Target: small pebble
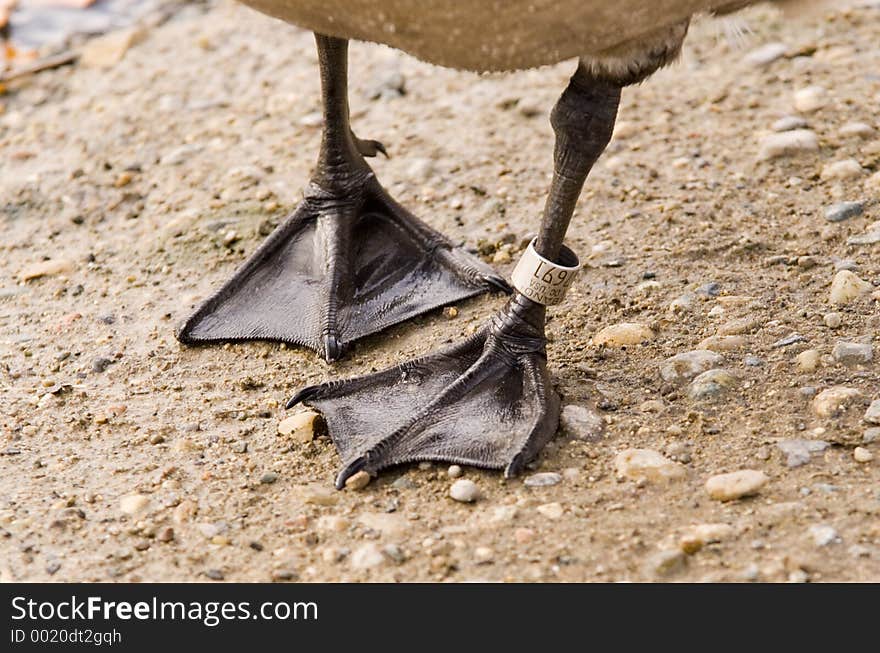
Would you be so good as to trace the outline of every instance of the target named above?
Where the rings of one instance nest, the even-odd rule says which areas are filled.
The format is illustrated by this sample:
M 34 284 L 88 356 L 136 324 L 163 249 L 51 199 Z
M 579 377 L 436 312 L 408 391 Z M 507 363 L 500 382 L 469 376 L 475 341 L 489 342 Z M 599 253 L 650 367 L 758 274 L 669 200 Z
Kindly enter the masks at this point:
M 722 501 L 729 501 L 757 494 L 765 486 L 769 479 L 764 472 L 747 469 L 734 472 L 712 476 L 706 482 L 705 487 L 711 498 Z
M 823 451 L 828 448 L 829 443 L 821 440 L 791 439 L 779 441 L 776 447 L 786 456 L 786 466 L 790 468 L 795 468 L 807 464 L 811 459 L 812 454 Z
M 474 551 L 474 559 L 477 564 L 488 564 L 492 562 L 494 557 L 494 552 L 491 548 L 483 546 L 479 546 Z
M 362 469 L 345 480 L 345 488 L 355 491 L 358 491 L 365 488 L 371 482 L 371 477 L 369 473 L 363 470 Z
M 555 502 L 537 506 L 536 511 L 540 514 L 549 519 L 556 520 L 561 518 L 564 513 L 564 507 L 559 503 Z
M 866 423 L 880 425 L 880 399 L 876 399 L 871 402 L 866 411 L 863 418 Z
M 817 152 L 819 148 L 818 138 L 813 131 L 805 129 L 795 129 L 793 130 L 770 134 L 763 139 L 760 145 L 759 158 L 763 160 L 769 160 L 786 157 L 792 157 L 803 154 Z
M 225 576 L 221 570 L 215 569 L 209 569 L 206 573 L 207 577 L 212 580 L 220 581 L 224 580 Z
M 385 561 L 385 557 L 378 545 L 374 542 L 370 542 L 360 546 L 351 553 L 350 563 L 353 569 L 358 570 L 365 570 L 374 568 L 382 565 Z
M 702 340 L 697 346 L 697 350 L 708 350 L 718 352 L 731 351 L 745 347 L 748 343 L 745 337 L 738 335 L 731 335 L 723 336 L 715 335 Z
M 267 472 L 261 476 L 260 481 L 261 484 L 274 484 L 278 480 L 279 476 L 276 472 Z
M 858 389 L 841 386 L 834 386 L 819 393 L 812 401 L 812 408 L 815 414 L 821 418 L 830 418 L 837 417 L 852 405 L 861 403 L 864 399 L 864 395 Z
M 853 456 L 856 462 L 864 463 L 872 461 L 874 456 L 869 450 L 863 447 L 856 447 L 853 452 Z
M 835 275 L 832 281 L 829 298 L 831 303 L 837 305 L 841 305 L 849 303 L 864 294 L 870 293 L 873 289 L 873 285 L 865 281 L 849 270 L 840 270 Z
M 112 359 L 100 357 L 93 360 L 92 365 L 92 370 L 97 373 L 101 373 L 105 371 L 114 361 Z
M 831 312 L 823 315 L 823 321 L 826 327 L 834 329 L 839 328 L 842 322 L 840 313 L 835 312 Z
M 655 482 L 664 482 L 681 480 L 687 477 L 687 469 L 681 464 L 670 460 L 657 451 L 649 449 L 626 449 L 617 454 L 614 463 L 616 472 L 618 476 L 632 480 L 638 481 L 643 479 Z
M 835 345 L 832 351 L 832 356 L 836 362 L 849 366 L 858 365 L 866 365 L 872 362 L 873 358 L 873 346 L 869 343 L 865 343 L 838 341 Z
M 864 206 L 863 202 L 847 201 L 845 202 L 839 202 L 826 207 L 825 212 L 825 218 L 830 222 L 841 222 L 863 214 Z
M 146 496 L 139 494 L 135 494 L 122 497 L 119 503 L 120 510 L 125 514 L 133 516 L 146 512 L 150 505 L 150 499 Z
M 880 427 L 872 427 L 866 429 L 863 435 L 862 440 L 863 444 L 869 444 L 875 442 L 880 441 Z
M 546 487 L 556 485 L 562 481 L 562 477 L 560 474 L 553 472 L 546 472 L 531 475 L 524 480 L 524 485 L 528 487 Z
M 880 243 L 880 220 L 869 225 L 864 233 L 851 236 L 847 239 L 847 245 L 871 245 Z
M 828 101 L 828 94 L 825 88 L 815 85 L 798 90 L 794 94 L 794 106 L 797 111 L 805 113 L 812 113 L 825 106 Z
M 771 42 L 756 48 L 744 56 L 743 61 L 748 64 L 755 67 L 761 67 L 766 66 L 784 56 L 788 50 L 787 44 L 776 42 Z
M 449 491 L 450 497 L 456 501 L 466 503 L 474 502 L 479 498 L 480 494 L 478 486 L 472 481 L 465 479 L 459 479 L 452 484 Z
M 811 372 L 817 369 L 820 361 L 820 352 L 815 349 L 808 349 L 798 354 L 795 358 L 798 370 L 802 372 Z
M 808 124 L 806 120 L 799 116 L 784 116 L 773 123 L 772 128 L 774 132 L 784 132 L 808 127 Z
M 816 546 L 823 547 L 839 541 L 839 536 L 836 530 L 832 527 L 828 525 L 814 525 L 809 528 L 810 534 Z
M 654 337 L 654 333 L 650 328 L 643 324 L 639 323 L 621 323 L 604 327 L 594 336 L 593 341 L 595 345 L 599 346 L 618 347 L 633 346 L 649 340 Z
M 771 345 L 774 349 L 786 347 L 796 343 L 806 342 L 806 338 L 800 334 L 796 333 L 793 333 L 775 342 Z
M 599 440 L 602 436 L 605 426 L 605 422 L 602 417 L 586 407 L 571 404 L 564 407 L 561 413 L 560 424 L 565 434 L 574 439 L 591 442 Z
M 19 277 L 22 281 L 28 281 L 46 276 L 50 276 L 65 273 L 74 269 L 74 262 L 64 259 L 52 259 L 54 260 L 43 261 L 31 265 L 25 268 L 20 272 Z
M 703 372 L 723 364 L 724 358 L 718 353 L 708 350 L 694 350 L 675 355 L 665 360 L 660 367 L 660 374 L 663 380 L 673 384 L 680 385 L 690 380 Z
M 873 137 L 875 133 L 874 129 L 871 125 L 861 122 L 851 122 L 842 126 L 839 131 L 840 136 L 849 137 L 853 136 L 865 139 L 869 139 Z
M 321 432 L 323 425 L 323 419 L 321 415 L 314 411 L 304 411 L 286 418 L 279 422 L 277 429 L 279 435 L 291 437 L 294 440 L 301 443 L 306 443 L 311 441 Z
M 688 389 L 688 393 L 691 398 L 695 400 L 699 400 L 708 399 L 720 395 L 726 390 L 736 385 L 737 379 L 725 369 L 713 369 L 702 373 L 693 379 Z
M 462 468 L 458 465 L 452 465 L 448 468 L 447 473 L 448 477 L 454 479 L 458 478 L 462 476 L 463 472 Z
M 865 171 L 857 161 L 853 159 L 847 159 L 829 163 L 823 166 L 820 177 L 825 180 L 844 180 L 857 178 L 862 176 Z M 845 204 L 858 204 L 848 202 Z

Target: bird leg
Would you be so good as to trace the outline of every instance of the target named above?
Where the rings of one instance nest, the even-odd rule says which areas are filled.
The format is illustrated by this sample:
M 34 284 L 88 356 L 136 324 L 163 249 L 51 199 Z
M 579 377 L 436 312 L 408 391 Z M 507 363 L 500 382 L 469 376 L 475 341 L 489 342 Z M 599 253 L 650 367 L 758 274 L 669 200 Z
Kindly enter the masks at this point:
M 503 470 L 508 478 L 520 472 L 556 433 L 561 403 L 551 386 L 546 367 L 545 306 L 516 290 L 506 306 L 473 336 L 443 350 L 371 375 L 304 388 L 291 399 L 287 407 L 302 403 L 321 411 L 344 464 L 335 484 L 340 488 L 351 475 L 363 469 L 372 475 L 389 466 L 426 459 Z M 562 266 L 576 265 L 576 257 L 562 242 L 586 177 L 610 139 L 620 97 L 620 86 L 592 76 L 581 64 L 550 115 L 556 137 L 553 178 L 534 248 L 541 257 Z
M 310 347 L 330 361 L 340 358 L 349 343 L 430 310 L 495 288 L 509 292 L 509 285 L 490 268 L 409 213 L 384 190 L 363 157 L 386 151 L 381 142 L 357 139 L 350 127 L 347 85 L 347 40 L 316 35 L 322 87 L 324 123 L 318 164 L 300 205 L 214 295 L 207 299 L 179 329 L 177 338 L 188 344 L 219 341 L 270 340 Z

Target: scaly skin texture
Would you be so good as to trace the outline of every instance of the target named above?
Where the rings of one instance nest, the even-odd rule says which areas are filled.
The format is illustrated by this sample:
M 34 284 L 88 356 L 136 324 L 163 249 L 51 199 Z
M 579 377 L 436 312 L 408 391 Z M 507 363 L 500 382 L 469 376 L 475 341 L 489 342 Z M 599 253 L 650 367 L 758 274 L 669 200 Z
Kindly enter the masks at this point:
M 335 484 L 341 489 L 350 476 L 362 470 L 372 474 L 393 465 L 422 460 L 435 460 L 504 470 L 507 477 L 517 474 L 536 456 L 557 430 L 561 405 L 547 374 L 544 329 L 547 309 L 516 291 L 505 307 L 474 336 L 440 352 L 402 364 L 385 371 L 345 381 L 334 381 L 304 389 L 291 399 L 288 407 L 301 403 L 320 409 L 344 464 Z M 550 260 L 558 259 L 573 209 L 590 169 L 610 141 L 620 97 L 620 85 L 595 78 L 582 63 L 551 113 L 551 123 L 556 134 L 553 177 L 536 246 L 538 253 Z
M 178 330 L 178 338 L 187 345 L 219 341 L 272 340 L 308 347 L 322 354 L 328 362 L 340 358 L 353 341 L 430 310 L 492 289 L 510 291 L 505 281 L 484 264 L 409 213 L 383 190 L 363 157 L 385 151 L 381 143 L 358 139 L 350 130 L 347 94 L 347 41 L 317 35 L 324 104 L 324 130 L 317 168 L 302 203 L 217 293 L 206 300 Z

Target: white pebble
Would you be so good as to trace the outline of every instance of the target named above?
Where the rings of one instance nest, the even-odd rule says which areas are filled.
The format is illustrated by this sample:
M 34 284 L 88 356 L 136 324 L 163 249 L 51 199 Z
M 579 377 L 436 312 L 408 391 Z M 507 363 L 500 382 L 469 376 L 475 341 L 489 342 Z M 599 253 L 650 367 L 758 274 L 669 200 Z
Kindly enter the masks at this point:
M 759 157 L 762 161 L 785 157 L 790 157 L 808 153 L 817 152 L 819 148 L 818 138 L 813 131 L 804 129 L 794 130 L 770 134 L 763 139 L 760 146 Z
M 809 532 L 815 544 L 821 547 L 827 546 L 839 540 L 839 536 L 836 530 L 832 527 L 828 525 L 815 525 L 810 527 Z
M 851 122 L 842 126 L 839 132 L 842 137 L 854 136 L 866 139 L 873 137 L 875 131 L 873 127 L 868 124 L 861 122 Z
M 757 67 L 765 66 L 777 60 L 785 55 L 788 49 L 787 44 L 776 42 L 768 43 L 749 52 L 743 59 L 745 63 Z
M 133 494 L 121 498 L 119 503 L 120 509 L 123 513 L 133 516 L 145 512 L 150 505 L 150 501 L 148 497 L 140 494 Z
M 536 508 L 537 512 L 546 517 L 555 520 L 561 518 L 564 513 L 564 509 L 562 505 L 556 502 L 540 505 Z
M 586 441 L 596 441 L 602 437 L 605 423 L 602 417 L 586 407 L 570 404 L 563 408 L 560 418 L 560 424 L 565 434 L 574 439 Z
M 831 312 L 824 315 L 823 320 L 824 324 L 829 328 L 835 329 L 841 326 L 841 318 L 840 313 L 835 312 Z
M 561 482 L 562 478 L 560 474 L 553 472 L 546 472 L 531 475 L 525 479 L 524 484 L 528 487 L 546 487 L 556 485 Z
M 873 290 L 873 286 L 869 282 L 865 281 L 849 270 L 840 270 L 835 275 L 832 281 L 829 297 L 830 303 L 837 305 L 847 304 L 860 296 Z
M 811 372 L 816 370 L 820 361 L 820 352 L 815 349 L 808 349 L 798 354 L 795 359 L 799 371 L 806 372 Z
M 862 176 L 865 171 L 857 161 L 853 159 L 846 159 L 824 165 L 821 172 L 821 178 L 828 180 L 843 180 L 856 178 Z
M 863 447 L 857 447 L 854 449 L 853 456 L 856 462 L 864 463 L 872 461 L 874 456 L 869 450 Z
M 448 468 L 447 473 L 448 477 L 453 479 L 458 478 L 462 476 L 463 472 L 462 468 L 458 465 L 452 465 Z
M 456 501 L 467 503 L 475 502 L 479 498 L 480 494 L 478 486 L 472 481 L 465 479 L 459 479 L 452 484 L 449 491 L 450 497 Z
M 351 558 L 351 565 L 354 570 L 364 570 L 374 568 L 381 565 L 385 562 L 385 557 L 375 542 L 370 542 L 361 546 L 352 553 Z
M 818 110 L 826 105 L 828 101 L 827 93 L 826 89 L 820 86 L 813 85 L 796 91 L 794 95 L 794 106 L 797 111 L 806 113 L 810 113 Z
M 626 449 L 617 454 L 615 458 L 615 467 L 617 475 L 626 478 L 637 481 L 643 479 L 651 481 L 672 481 L 686 478 L 687 472 L 684 466 L 665 457 L 657 451 L 649 449 Z

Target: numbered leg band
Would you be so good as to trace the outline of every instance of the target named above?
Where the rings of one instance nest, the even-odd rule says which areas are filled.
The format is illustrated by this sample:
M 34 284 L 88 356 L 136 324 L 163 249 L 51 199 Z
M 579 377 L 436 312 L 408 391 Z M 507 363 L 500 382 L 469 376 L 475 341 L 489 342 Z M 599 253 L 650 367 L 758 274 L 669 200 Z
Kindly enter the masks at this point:
M 563 246 L 559 256 L 562 263 L 555 263 L 539 255 L 535 249 L 535 238 L 528 246 L 515 268 L 512 275 L 512 284 L 516 290 L 533 301 L 545 305 L 554 305 L 561 302 L 581 267 L 577 256 L 569 247 Z

